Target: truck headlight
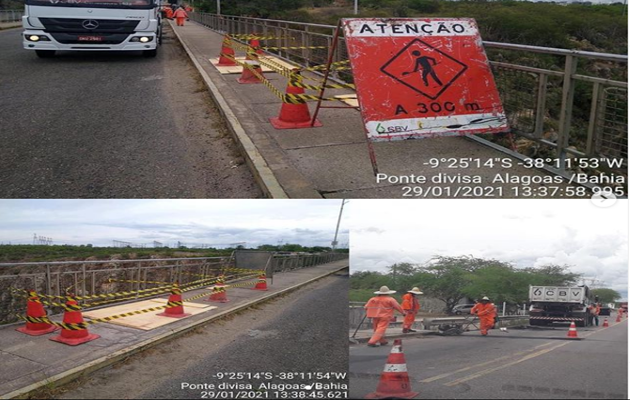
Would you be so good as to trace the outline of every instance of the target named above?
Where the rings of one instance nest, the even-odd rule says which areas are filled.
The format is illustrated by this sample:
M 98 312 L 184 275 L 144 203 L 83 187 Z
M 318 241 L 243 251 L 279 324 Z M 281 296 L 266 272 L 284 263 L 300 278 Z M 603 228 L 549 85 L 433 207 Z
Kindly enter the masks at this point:
M 32 42 L 45 41 L 50 41 L 50 40 L 47 36 L 43 35 L 25 35 L 25 39 Z
M 153 37 L 143 36 L 135 36 L 137 37 L 132 37 L 130 40 L 130 42 L 138 42 L 147 43 L 152 41 L 153 39 Z

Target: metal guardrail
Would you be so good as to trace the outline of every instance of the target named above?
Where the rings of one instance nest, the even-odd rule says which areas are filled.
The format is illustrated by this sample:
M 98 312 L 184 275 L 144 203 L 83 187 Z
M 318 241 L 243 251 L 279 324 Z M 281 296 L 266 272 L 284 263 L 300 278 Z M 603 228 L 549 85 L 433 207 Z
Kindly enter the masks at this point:
M 558 170 L 565 171 L 565 159 L 575 157 L 591 157 L 601 159 L 622 159 L 624 164 L 619 170 L 625 170 L 627 163 L 628 122 L 627 117 L 627 55 L 609 54 L 484 41 L 484 46 L 488 54 L 498 88 L 513 132 L 529 140 L 516 144 L 520 152 L 531 157 L 540 158 L 551 157 L 559 159 Z M 191 13 L 191 19 L 220 33 L 241 34 L 259 34 L 265 37 L 274 37 L 263 42 L 266 47 L 304 47 L 300 49 L 285 49 L 270 51 L 280 57 L 306 67 L 325 64 L 336 26 L 204 13 Z M 349 59 L 344 40 L 341 36 L 339 48 L 333 56 L 333 61 L 341 61 Z M 336 71 L 331 76 L 335 80 L 351 84 L 353 75 L 348 71 Z M 591 108 L 589 115 L 576 115 L 576 101 L 583 107 Z M 311 48 L 324 45 L 323 49 Z
M 198 281 L 201 276 L 216 276 L 221 269 L 236 268 L 234 256 L 228 257 L 207 257 L 125 260 L 85 261 L 36 262 L 16 263 L 0 263 L 0 323 L 13 322 L 12 316 L 24 308 L 23 299 L 13 295 L 12 289 L 34 290 L 38 293 L 53 296 L 63 296 L 69 291 L 78 296 L 108 294 L 122 291 L 135 292 L 156 287 L 156 285 L 146 282 L 177 282 L 182 285 Z M 347 258 L 349 254 L 341 253 L 318 253 L 314 254 L 279 255 L 273 253 L 268 265 L 248 265 L 247 269 L 258 270 L 268 270 L 280 272 L 294 269 L 311 267 Z M 226 275 L 228 279 L 234 274 L 228 271 Z
M 24 14 L 24 10 L 0 10 L 0 23 L 4 23 L 17 22 L 21 21 Z
M 348 253 L 340 253 L 328 252 L 330 253 L 310 254 L 282 255 L 275 254 L 270 262 L 270 270 L 274 272 L 282 272 L 324 264 L 349 258 Z

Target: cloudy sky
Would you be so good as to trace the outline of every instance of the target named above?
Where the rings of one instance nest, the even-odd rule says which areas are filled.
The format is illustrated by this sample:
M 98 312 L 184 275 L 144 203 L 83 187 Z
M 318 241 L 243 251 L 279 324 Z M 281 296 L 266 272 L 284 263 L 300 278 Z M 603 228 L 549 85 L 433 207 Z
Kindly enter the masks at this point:
M 628 202 L 619 200 L 612 208 L 598 208 L 588 200 L 435 200 L 410 201 L 402 200 L 378 200 L 370 203 L 354 201 L 349 209 L 351 233 L 351 270 L 356 271 L 364 270 L 381 271 L 396 262 L 424 263 L 436 255 L 460 256 L 464 255 L 508 261 L 520 267 L 539 266 L 552 263 L 571 265 L 571 270 L 600 281 L 606 287 L 611 287 L 627 298 L 628 270 Z
M 0 243 L 32 244 L 34 234 L 53 238 L 55 244 L 88 244 L 112 246 L 112 240 L 128 241 L 135 244 L 150 243 L 155 240 L 171 245 L 178 241 L 191 243 L 224 244 L 247 242 L 246 247 L 255 247 L 262 244 L 294 243 L 310 246 L 316 245 L 329 246 L 334 236 L 341 200 L 259 200 L 0 200 Z M 339 244 L 343 245 L 349 241 L 345 215 L 340 228 Z

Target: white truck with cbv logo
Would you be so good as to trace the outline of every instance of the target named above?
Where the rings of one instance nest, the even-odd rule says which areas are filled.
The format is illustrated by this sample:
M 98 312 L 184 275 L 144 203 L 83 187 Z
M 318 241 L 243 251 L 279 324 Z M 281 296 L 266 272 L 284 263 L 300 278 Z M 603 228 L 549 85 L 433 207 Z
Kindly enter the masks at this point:
M 53 57 L 58 50 L 81 51 L 142 51 L 146 57 L 154 57 L 161 42 L 162 26 L 158 0 L 25 0 L 23 45 L 26 50 L 35 50 L 39 57 Z
M 531 325 L 539 326 L 550 325 L 554 323 L 566 323 L 575 322 L 577 326 L 583 327 L 589 325 L 589 312 L 588 307 L 590 303 L 589 298 L 590 294 L 587 286 L 569 287 L 543 286 L 530 286 L 529 295 L 530 306 L 529 313 L 529 321 Z

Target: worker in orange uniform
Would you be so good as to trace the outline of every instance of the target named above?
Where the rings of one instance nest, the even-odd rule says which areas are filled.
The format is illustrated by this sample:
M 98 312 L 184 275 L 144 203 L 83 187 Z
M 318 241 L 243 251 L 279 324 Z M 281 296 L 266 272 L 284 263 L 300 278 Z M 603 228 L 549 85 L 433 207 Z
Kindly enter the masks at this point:
M 488 330 L 493 327 L 496 315 L 496 307 L 490 301 L 488 297 L 484 296 L 471 310 L 471 314 L 476 314 L 480 321 L 480 328 L 482 336 L 487 336 Z
M 371 298 L 364 307 L 366 311 L 367 317 L 372 319 L 374 333 L 368 342 L 368 346 L 373 347 L 378 347 L 389 343 L 383 338 L 390 322 L 393 318 L 394 310 L 396 310 L 405 316 L 405 311 L 396 300 L 389 295 L 396 293 L 396 291 L 391 290 L 386 286 L 382 286 L 379 291 L 374 292 L 377 296 Z
M 406 311 L 406 315 L 404 319 L 402 332 L 405 333 L 416 332 L 416 330 L 412 329 L 413 323 L 415 322 L 415 318 L 420 308 L 420 305 L 417 296 L 423 294 L 418 287 L 414 287 L 414 288 L 406 293 L 403 297 L 402 308 Z
M 185 21 L 188 17 L 188 15 L 184 9 L 184 8 L 180 6 L 174 13 L 173 16 L 176 20 L 177 26 L 184 26 Z
M 164 11 L 167 19 L 172 19 L 173 17 L 173 9 L 170 7 L 166 7 Z

